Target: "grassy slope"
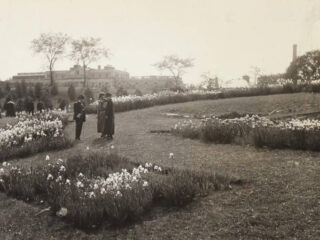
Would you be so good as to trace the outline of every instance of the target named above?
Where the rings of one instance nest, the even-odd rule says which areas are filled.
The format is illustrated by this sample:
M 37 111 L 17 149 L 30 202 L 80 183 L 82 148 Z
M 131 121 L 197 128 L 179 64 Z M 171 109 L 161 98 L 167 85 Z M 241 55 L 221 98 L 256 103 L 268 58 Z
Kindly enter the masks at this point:
M 116 136 L 113 143 L 97 139 L 95 116 L 89 116 L 85 126 L 83 140 L 72 149 L 50 153 L 51 156 L 67 155 L 75 151 L 81 151 L 87 147 L 94 148 L 103 148 L 108 149 L 109 144 L 115 144 L 115 150 L 135 161 L 152 162 L 164 165 L 190 168 L 213 167 L 217 169 L 245 179 L 247 183 L 230 191 L 224 191 L 216 192 L 182 209 L 165 213 L 157 211 L 145 221 L 122 229 L 109 230 L 101 229 L 96 233 L 89 235 L 75 229 L 56 218 L 46 215 L 35 217 L 34 214 L 42 208 L 6 197 L 4 194 L 0 194 L 0 239 L 50 239 L 86 239 L 104 239 L 108 237 L 114 239 L 242 239 L 295 239 L 315 239 L 320 233 L 318 229 L 320 222 L 319 196 L 320 168 L 319 153 L 284 150 L 257 150 L 252 147 L 229 145 L 206 144 L 196 141 L 172 136 L 168 134 L 158 134 L 150 133 L 151 130 L 163 130 L 170 129 L 179 119 L 165 117 L 166 112 L 175 112 L 193 114 L 214 113 L 219 114 L 230 111 L 265 113 L 274 110 L 276 105 L 280 105 L 288 112 L 292 111 L 319 110 L 319 96 L 310 94 L 297 94 L 295 95 L 285 95 L 231 99 L 196 102 L 163 106 L 117 114 L 116 119 Z M 26 165 L 43 164 L 44 154 L 40 154 L 35 157 L 13 161 Z M 67 132 L 72 136 L 75 127 L 71 123 L 67 128 Z M 175 154 L 174 160 L 169 160 L 168 156 L 171 151 Z

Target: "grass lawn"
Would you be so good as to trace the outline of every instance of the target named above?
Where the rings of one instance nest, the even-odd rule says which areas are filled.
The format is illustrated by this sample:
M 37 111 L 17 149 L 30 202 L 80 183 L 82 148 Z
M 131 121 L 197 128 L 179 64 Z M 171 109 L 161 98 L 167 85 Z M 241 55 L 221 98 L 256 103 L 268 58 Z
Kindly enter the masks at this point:
M 196 140 L 185 139 L 165 133 L 151 133 L 151 131 L 168 130 L 181 119 L 165 116 L 168 111 L 193 115 L 210 114 L 221 114 L 233 111 L 267 114 L 277 108 L 286 113 L 295 113 L 320 110 L 320 95 L 300 93 L 287 95 L 278 95 L 193 102 L 162 106 L 116 114 L 116 133 L 114 141 L 100 140 L 96 131 L 96 116 L 89 115 L 85 124 L 82 140 L 71 149 L 49 153 L 51 157 L 64 157 L 73 152 L 84 150 L 87 146 L 91 149 L 103 149 L 107 151 L 111 145 L 116 146 L 113 150 L 137 162 L 150 162 L 165 166 L 196 169 L 213 167 L 218 172 L 233 175 L 245 181 L 241 186 L 234 185 L 232 190 L 215 192 L 181 209 L 170 209 L 165 212 L 156 209 L 140 223 L 112 230 L 106 226 L 92 233 L 86 233 L 77 229 L 55 217 L 46 214 L 35 216 L 45 206 L 30 204 L 0 194 L 0 239 L 193 239 L 316 239 L 320 234 L 319 226 L 320 222 L 320 173 L 320 153 L 303 151 L 256 149 L 254 147 L 216 144 L 206 144 Z M 29 158 L 12 160 L 12 164 L 33 165 L 44 164 L 45 152 Z M 66 129 L 67 134 L 74 136 L 74 124 L 69 124 Z M 169 159 L 169 153 L 174 153 L 174 159 Z
M 307 112 L 311 112 L 320 111 L 320 94 L 312 93 L 299 93 L 295 94 L 286 94 L 239 98 L 219 99 L 212 101 L 198 101 L 181 105 L 170 105 L 165 108 L 171 113 L 177 112 L 185 114 L 193 114 L 202 115 L 211 114 L 220 115 L 229 112 L 252 113 L 266 115 L 270 114 L 272 115 L 293 114 L 291 115 Z

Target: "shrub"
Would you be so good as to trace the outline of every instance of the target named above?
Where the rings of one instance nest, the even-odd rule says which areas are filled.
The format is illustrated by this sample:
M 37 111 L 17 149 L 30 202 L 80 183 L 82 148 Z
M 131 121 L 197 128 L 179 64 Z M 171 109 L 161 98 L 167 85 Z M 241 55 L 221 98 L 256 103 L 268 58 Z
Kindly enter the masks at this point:
M 117 89 L 116 96 L 119 97 L 124 96 L 128 96 L 128 92 L 122 87 L 120 87 Z

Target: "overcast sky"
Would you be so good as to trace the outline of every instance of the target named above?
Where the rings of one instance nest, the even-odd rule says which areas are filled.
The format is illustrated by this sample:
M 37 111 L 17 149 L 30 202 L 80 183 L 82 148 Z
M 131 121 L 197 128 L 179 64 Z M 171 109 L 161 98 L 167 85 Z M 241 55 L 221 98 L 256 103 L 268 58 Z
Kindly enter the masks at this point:
M 4 80 L 20 72 L 44 71 L 46 65 L 42 58 L 34 55 L 30 49 L 30 41 L 45 32 L 63 32 L 74 38 L 90 36 L 101 38 L 104 46 L 111 50 L 113 57 L 100 62 L 101 65 L 110 64 L 121 70 L 126 70 L 133 76 L 159 74 L 152 65 L 166 55 L 175 54 L 181 57 L 191 57 L 195 59 L 195 67 L 189 70 L 184 76 L 185 82 L 196 82 L 200 80 L 201 73 L 209 71 L 225 79 L 238 77 L 250 72 L 250 66 L 258 66 L 266 73 L 277 73 L 284 72 L 292 58 L 292 47 L 294 43 L 298 44 L 298 54 L 302 54 L 307 51 L 320 48 L 320 0 L 314 0 L 100 0 L 0 0 L 0 79 Z M 67 60 L 57 62 L 56 70 L 68 69 L 73 63 Z M 96 67 L 98 63 L 91 66 Z

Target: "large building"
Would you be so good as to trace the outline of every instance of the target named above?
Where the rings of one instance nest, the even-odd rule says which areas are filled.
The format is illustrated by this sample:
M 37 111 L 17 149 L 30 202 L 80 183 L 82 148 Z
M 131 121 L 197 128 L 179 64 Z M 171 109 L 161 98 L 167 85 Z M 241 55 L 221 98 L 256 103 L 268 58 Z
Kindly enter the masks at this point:
M 86 86 L 93 88 L 98 88 L 103 86 L 106 82 L 113 81 L 117 81 L 128 80 L 130 77 L 128 72 L 117 70 L 113 67 L 108 65 L 103 68 L 102 69 L 99 65 L 97 69 L 89 68 L 86 69 Z M 84 77 L 83 68 L 79 65 L 75 65 L 68 70 L 58 71 L 53 71 L 53 78 L 55 83 L 60 87 L 67 87 L 71 85 L 71 84 L 76 87 L 82 87 L 84 84 Z M 19 73 L 12 77 L 12 82 L 17 82 L 24 81 L 27 83 L 40 83 L 50 85 L 50 71 L 45 72 L 23 73 Z

